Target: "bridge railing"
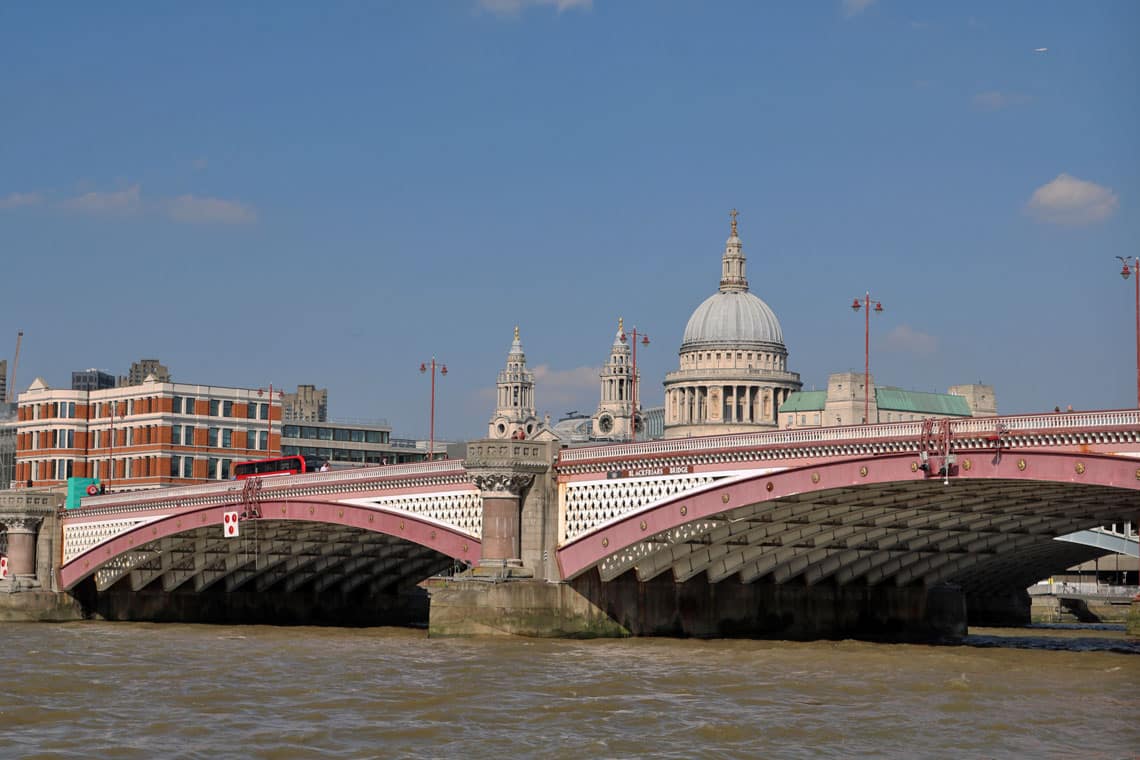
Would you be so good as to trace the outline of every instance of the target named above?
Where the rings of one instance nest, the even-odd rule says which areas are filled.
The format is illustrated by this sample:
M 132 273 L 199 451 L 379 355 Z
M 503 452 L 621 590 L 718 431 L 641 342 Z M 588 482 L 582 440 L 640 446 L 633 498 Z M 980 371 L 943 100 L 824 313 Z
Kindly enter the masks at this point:
M 441 475 L 465 472 L 464 460 L 449 459 L 413 463 L 311 473 L 300 475 L 285 475 L 262 478 L 265 488 L 302 484 L 317 485 L 356 482 L 363 480 L 422 475 Z M 152 489 L 85 497 L 81 501 L 82 507 L 99 507 L 138 504 L 159 501 L 199 498 L 217 494 L 240 493 L 245 487 L 245 480 L 229 480 L 190 486 Z
M 731 449 L 826 443 L 919 439 L 923 429 L 923 421 L 872 424 L 731 434 L 692 438 L 664 439 L 638 443 L 613 444 L 562 450 L 559 455 L 560 465 L 604 459 L 632 458 L 657 455 L 684 454 Z M 1052 413 L 1026 415 L 958 418 L 950 418 L 954 435 L 995 433 L 999 427 L 1008 432 L 1140 426 L 1140 410 L 1111 410 L 1107 411 Z

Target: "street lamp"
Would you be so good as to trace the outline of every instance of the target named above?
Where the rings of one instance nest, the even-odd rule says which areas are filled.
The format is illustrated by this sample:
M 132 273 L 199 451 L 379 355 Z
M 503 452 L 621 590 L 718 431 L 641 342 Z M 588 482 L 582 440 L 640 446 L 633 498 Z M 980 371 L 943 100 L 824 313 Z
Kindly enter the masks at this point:
M 448 371 L 446 365 L 441 364 L 437 365 L 436 358 L 432 356 L 430 363 L 421 363 L 420 368 L 421 374 L 426 373 L 430 365 L 431 377 L 430 427 L 428 462 L 434 460 L 434 417 L 435 395 L 435 378 L 437 366 L 441 376 L 446 376 Z
M 869 320 L 872 309 L 877 313 L 882 313 L 883 309 L 881 302 L 877 301 L 872 302 L 868 291 L 862 304 L 858 298 L 853 300 L 852 308 L 857 314 L 861 307 L 865 306 L 865 370 L 864 383 L 865 397 L 863 423 L 869 424 L 869 415 Z
M 1136 275 L 1135 283 L 1136 287 L 1136 328 L 1137 350 L 1137 404 L 1140 408 L 1140 258 L 1133 257 L 1131 265 L 1126 257 L 1116 256 L 1123 262 L 1123 267 L 1120 274 L 1126 281 L 1132 274 Z
M 108 476 L 105 484 L 105 490 L 110 490 L 110 484 L 115 476 L 114 465 L 115 425 L 115 418 L 119 411 L 119 400 L 109 402 L 111 411 L 110 430 L 110 441 L 108 471 Z M 125 418 L 125 410 L 121 416 Z
M 632 342 L 631 390 L 630 438 L 632 441 L 636 441 L 637 427 L 636 429 L 637 411 L 637 386 L 639 380 L 637 370 L 637 358 L 638 332 L 636 326 L 631 330 Z M 648 346 L 650 342 L 648 335 L 641 333 L 641 345 Z M 626 337 L 623 335 L 623 342 Z
M 1130 265 L 1128 258 L 1117 256 L 1122 262 L 1123 266 L 1120 274 L 1126 281 L 1131 275 L 1135 275 L 1136 298 L 1136 328 L 1137 350 L 1137 403 L 1140 408 L 1140 258 L 1134 257 Z M 1138 590 L 1134 600 L 1140 600 L 1140 567 L 1138 567 Z M 1138 540 L 1140 538 L 1140 519 L 1137 523 Z
M 274 393 L 274 389 L 271 382 L 268 387 L 268 401 L 266 413 L 267 425 L 266 458 L 270 457 L 272 449 L 271 438 L 272 440 L 272 412 Z M 278 388 L 277 396 L 283 403 L 284 391 Z M 258 396 L 262 397 L 265 393 L 264 389 L 258 388 Z M 279 446 L 277 454 L 280 454 L 280 444 Z

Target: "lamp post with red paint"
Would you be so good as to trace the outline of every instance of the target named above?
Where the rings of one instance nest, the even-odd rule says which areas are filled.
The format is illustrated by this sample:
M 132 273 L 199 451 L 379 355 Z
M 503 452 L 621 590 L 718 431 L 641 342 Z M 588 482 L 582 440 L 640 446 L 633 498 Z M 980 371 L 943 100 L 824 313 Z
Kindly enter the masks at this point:
M 1136 275 L 1135 281 L 1136 291 L 1136 330 L 1137 352 L 1137 404 L 1140 408 L 1140 258 L 1134 257 L 1131 263 L 1126 257 L 1116 256 L 1123 262 L 1123 267 L 1120 273 L 1123 279 L 1127 280 L 1132 275 Z
M 266 412 L 266 416 L 268 428 L 266 444 L 266 457 L 270 457 L 272 449 L 272 412 L 274 393 L 274 389 L 271 382 L 268 387 L 268 403 Z M 277 397 L 283 401 L 284 392 L 278 388 Z M 264 389 L 258 388 L 258 396 L 261 397 L 264 393 Z M 280 454 L 280 445 L 277 453 Z
M 631 331 L 632 347 L 631 388 L 630 441 L 636 441 L 637 431 L 637 388 L 639 380 L 637 368 L 638 329 L 635 327 Z M 641 345 L 648 346 L 650 342 L 649 336 L 641 332 Z
M 430 363 L 421 363 L 420 368 L 421 374 L 426 373 L 430 367 L 431 377 L 430 426 L 430 431 L 428 461 L 434 460 L 434 417 L 435 395 L 435 377 L 438 365 L 440 376 L 446 376 L 448 371 L 446 365 L 442 364 L 437 365 L 436 357 L 432 356 Z
M 1135 298 L 1136 320 L 1137 362 L 1137 404 L 1140 408 L 1140 258 L 1133 257 L 1131 264 L 1128 258 L 1117 256 L 1122 262 L 1123 266 L 1120 273 L 1123 279 L 1127 280 L 1130 276 L 1135 275 Z M 1138 567 L 1138 591 L 1134 599 L 1140 600 L 1140 567 Z M 1140 540 L 1140 519 L 1137 523 L 1138 540 Z
M 854 299 L 851 308 L 857 313 L 865 306 L 865 368 L 864 383 L 865 397 L 863 421 L 864 425 L 870 423 L 869 414 L 869 386 L 870 382 L 869 367 L 869 321 L 872 310 L 876 313 L 883 313 L 883 308 L 880 301 L 872 301 L 868 291 L 862 303 L 858 298 Z

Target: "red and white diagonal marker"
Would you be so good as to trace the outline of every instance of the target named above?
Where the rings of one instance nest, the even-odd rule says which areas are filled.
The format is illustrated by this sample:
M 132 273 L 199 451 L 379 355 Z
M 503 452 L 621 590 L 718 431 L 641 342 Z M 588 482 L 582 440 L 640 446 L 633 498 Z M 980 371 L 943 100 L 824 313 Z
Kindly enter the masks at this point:
M 0 556 L 0 579 L 7 578 L 8 574 L 8 558 L 5 556 Z
M 224 537 L 228 538 L 239 537 L 239 513 L 235 511 L 231 512 L 224 512 L 223 519 Z

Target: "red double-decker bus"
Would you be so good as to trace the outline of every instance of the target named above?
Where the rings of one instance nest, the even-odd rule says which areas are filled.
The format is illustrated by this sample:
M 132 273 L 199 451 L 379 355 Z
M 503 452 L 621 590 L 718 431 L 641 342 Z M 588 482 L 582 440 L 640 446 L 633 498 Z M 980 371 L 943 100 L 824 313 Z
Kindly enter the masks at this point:
M 322 466 L 326 464 L 323 460 L 310 456 L 302 456 L 298 455 L 235 463 L 232 472 L 234 479 L 245 479 L 253 477 L 259 477 L 297 474 L 321 471 Z

